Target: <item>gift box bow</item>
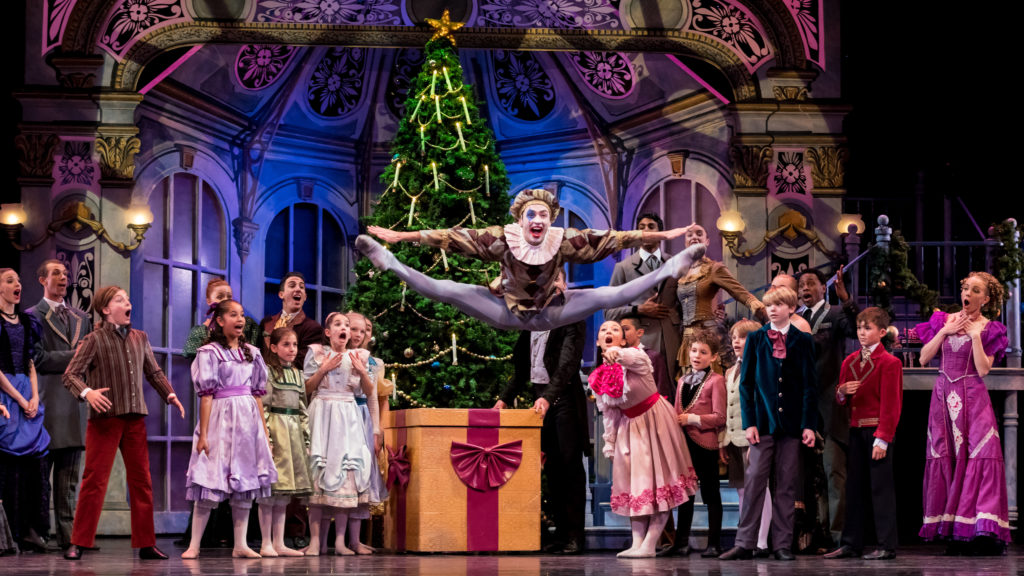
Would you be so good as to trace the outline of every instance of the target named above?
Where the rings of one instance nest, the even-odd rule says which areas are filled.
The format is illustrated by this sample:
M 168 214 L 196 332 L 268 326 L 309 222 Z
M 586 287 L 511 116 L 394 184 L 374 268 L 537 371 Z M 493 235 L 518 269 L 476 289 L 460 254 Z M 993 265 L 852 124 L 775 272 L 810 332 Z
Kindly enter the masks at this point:
M 391 447 L 387 447 L 388 457 L 388 474 L 385 486 L 390 487 L 396 485 L 403 488 L 408 485 L 410 476 L 410 464 L 407 452 L 407 445 L 401 445 L 396 453 Z
M 507 443 L 484 448 L 470 443 L 452 442 L 450 452 L 452 466 L 460 480 L 468 487 L 481 491 L 495 489 L 505 484 L 519 467 L 522 461 L 522 439 Z

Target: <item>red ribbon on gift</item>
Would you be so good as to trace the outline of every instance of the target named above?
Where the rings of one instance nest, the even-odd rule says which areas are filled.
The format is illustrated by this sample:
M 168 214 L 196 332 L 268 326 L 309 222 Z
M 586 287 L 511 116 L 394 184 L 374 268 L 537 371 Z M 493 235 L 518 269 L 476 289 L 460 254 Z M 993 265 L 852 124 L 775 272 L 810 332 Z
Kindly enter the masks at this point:
M 483 447 L 468 443 L 452 442 L 450 452 L 453 467 L 461 481 L 469 487 L 481 491 L 496 489 L 505 484 L 519 467 L 522 461 L 522 440 L 511 442 L 490 447 Z
M 407 495 L 406 487 L 409 479 L 409 464 L 406 452 L 407 432 L 405 425 L 405 411 L 395 411 L 395 426 L 397 430 L 397 444 L 401 446 L 398 454 L 406 456 L 404 463 L 406 468 L 404 482 L 399 482 L 398 487 L 394 492 L 395 506 L 396 549 L 401 552 L 406 550 Z M 389 470 L 388 479 L 390 483 L 395 465 L 391 458 L 389 447 Z
M 389 488 L 393 486 L 404 488 L 408 485 L 410 474 L 410 465 L 407 453 L 407 445 L 401 445 L 397 452 L 393 451 L 391 447 L 387 447 L 388 457 L 388 477 L 385 486 Z

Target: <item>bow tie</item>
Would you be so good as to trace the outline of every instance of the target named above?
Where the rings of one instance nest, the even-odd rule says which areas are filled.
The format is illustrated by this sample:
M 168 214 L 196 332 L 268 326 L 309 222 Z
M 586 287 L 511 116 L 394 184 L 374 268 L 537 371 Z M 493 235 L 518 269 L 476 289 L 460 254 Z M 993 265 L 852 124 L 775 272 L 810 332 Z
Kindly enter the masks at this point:
M 693 387 L 699 385 L 704 379 L 707 375 L 708 371 L 709 370 L 705 369 L 704 370 L 694 371 L 687 374 L 684 378 L 684 382 L 687 387 Z
M 860 355 L 860 361 L 862 365 L 868 362 L 871 358 L 872 352 L 870 348 L 865 346 L 861 348 Z
M 772 357 L 779 359 L 786 359 L 786 334 L 780 331 L 772 329 L 768 329 L 767 334 L 772 345 Z

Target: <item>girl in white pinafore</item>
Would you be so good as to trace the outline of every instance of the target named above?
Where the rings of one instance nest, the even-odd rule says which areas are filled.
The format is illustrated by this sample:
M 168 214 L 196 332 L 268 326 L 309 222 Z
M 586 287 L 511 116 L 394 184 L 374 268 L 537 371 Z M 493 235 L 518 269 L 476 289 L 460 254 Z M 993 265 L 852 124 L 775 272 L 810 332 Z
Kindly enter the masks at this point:
M 310 429 L 310 461 L 313 492 L 309 499 L 311 540 L 306 555 L 318 555 L 320 551 L 320 523 L 322 518 L 334 518 L 336 531 L 335 554 L 349 555 L 354 553 L 345 543 L 348 514 L 369 501 L 370 472 L 375 464 L 365 440 L 364 424 L 355 399 L 357 392 L 370 385 L 367 372 L 368 352 L 364 350 L 346 350 L 349 333 L 349 320 L 343 313 L 331 313 L 325 322 L 325 332 L 331 346 L 311 345 L 304 363 L 307 393 L 313 396 L 308 408 Z M 351 534 L 350 541 L 358 542 L 358 534 Z

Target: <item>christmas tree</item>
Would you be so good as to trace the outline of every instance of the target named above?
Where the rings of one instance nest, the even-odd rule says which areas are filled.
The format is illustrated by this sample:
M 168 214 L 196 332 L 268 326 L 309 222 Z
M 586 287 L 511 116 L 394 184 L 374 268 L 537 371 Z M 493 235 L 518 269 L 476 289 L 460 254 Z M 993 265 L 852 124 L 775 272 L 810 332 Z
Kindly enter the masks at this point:
M 403 118 L 392 144 L 393 159 L 380 178 L 387 186 L 365 224 L 403 231 L 501 225 L 509 223 L 509 178 L 495 148 L 493 133 L 481 119 L 471 87 L 463 82 L 463 73 L 451 33 L 462 24 L 449 22 L 447 9 L 441 20 L 428 20 L 436 32 L 426 46 L 423 68 L 411 84 Z M 422 298 L 392 274 L 377 272 L 366 258 L 356 263 L 357 281 L 348 295 L 351 306 L 374 320 L 375 354 L 386 360 L 388 377 L 395 376 L 401 405 L 461 408 L 490 407 L 511 374 L 510 353 L 518 334 L 499 330 L 462 314 L 453 307 Z M 399 261 L 428 275 L 464 283 L 487 284 L 499 274 L 499 266 L 411 243 L 390 246 Z

